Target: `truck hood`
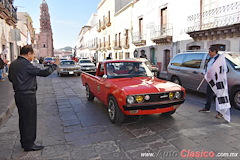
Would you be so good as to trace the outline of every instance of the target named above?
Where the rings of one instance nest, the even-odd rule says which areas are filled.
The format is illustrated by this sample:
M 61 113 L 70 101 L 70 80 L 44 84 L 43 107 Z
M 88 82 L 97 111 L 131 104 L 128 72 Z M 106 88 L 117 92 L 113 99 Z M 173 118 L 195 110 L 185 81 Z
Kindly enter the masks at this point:
M 132 95 L 142 93 L 146 93 L 151 94 L 149 93 L 167 92 L 179 90 L 182 90 L 182 88 L 180 85 L 167 81 L 158 79 L 154 77 L 135 77 L 133 78 L 126 78 L 114 80 L 112 79 L 111 83 L 126 91 L 129 95 Z

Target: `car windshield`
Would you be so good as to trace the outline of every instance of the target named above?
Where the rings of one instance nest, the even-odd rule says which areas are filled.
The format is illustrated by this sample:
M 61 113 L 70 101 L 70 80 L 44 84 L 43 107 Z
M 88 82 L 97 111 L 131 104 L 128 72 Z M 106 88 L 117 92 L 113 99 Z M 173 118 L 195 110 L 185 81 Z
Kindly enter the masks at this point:
M 240 70 L 240 53 L 226 53 L 224 54 L 227 59 L 228 59 L 230 63 L 230 64 L 235 68 L 233 69 Z
M 62 60 L 61 65 L 74 65 L 76 63 L 73 61 L 63 61 Z
M 50 60 L 50 61 L 54 59 L 50 58 L 45 58 L 45 60 Z
M 92 63 L 91 60 L 80 60 L 79 63 Z
M 145 63 L 141 62 L 117 62 L 113 63 L 107 63 L 106 66 L 107 70 L 107 74 L 108 78 L 118 78 L 135 77 L 144 77 L 153 76 L 152 73 L 146 65 Z

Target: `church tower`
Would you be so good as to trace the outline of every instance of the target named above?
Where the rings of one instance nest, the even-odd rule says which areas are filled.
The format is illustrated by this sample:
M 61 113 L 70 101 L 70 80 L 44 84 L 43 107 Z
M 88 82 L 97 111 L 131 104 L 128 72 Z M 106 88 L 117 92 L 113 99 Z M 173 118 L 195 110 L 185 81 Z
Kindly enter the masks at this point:
M 42 57 L 54 57 L 53 38 L 52 34 L 53 35 L 51 26 L 50 17 L 48 6 L 45 0 L 43 0 L 41 5 L 40 6 L 40 32 L 38 36 L 38 42 L 39 56 Z

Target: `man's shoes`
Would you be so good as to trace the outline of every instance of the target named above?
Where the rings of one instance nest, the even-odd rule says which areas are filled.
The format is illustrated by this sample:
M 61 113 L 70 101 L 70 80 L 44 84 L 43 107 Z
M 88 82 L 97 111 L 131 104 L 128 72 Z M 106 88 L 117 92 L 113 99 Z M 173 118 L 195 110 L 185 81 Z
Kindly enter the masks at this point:
M 200 112 L 204 112 L 207 113 L 211 111 L 205 108 L 202 109 L 198 111 Z
M 222 117 L 224 116 L 220 113 L 219 113 L 214 117 L 218 119 L 224 118 Z
M 24 148 L 24 151 L 36 151 L 41 150 L 45 147 L 43 146 L 38 146 L 34 144 L 32 147 L 28 148 Z

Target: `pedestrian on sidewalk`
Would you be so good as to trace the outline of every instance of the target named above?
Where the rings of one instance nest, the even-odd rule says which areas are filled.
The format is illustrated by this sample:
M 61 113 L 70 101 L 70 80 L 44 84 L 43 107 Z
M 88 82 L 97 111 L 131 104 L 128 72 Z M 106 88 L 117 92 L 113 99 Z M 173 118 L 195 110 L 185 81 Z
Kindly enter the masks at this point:
M 2 56 L 0 53 L 0 82 L 3 82 L 4 81 L 3 76 L 3 71 L 5 64 L 2 58 Z
M 9 64 L 9 60 L 6 59 L 6 57 L 4 61 L 5 65 L 5 74 L 8 75 Z
M 40 150 L 45 147 L 40 145 L 35 145 L 36 136 L 37 114 L 37 108 L 36 95 L 37 85 L 36 76 L 40 76 L 45 77 L 51 74 L 55 70 L 57 66 L 60 62 L 56 60 L 55 64 L 50 65 L 47 69 L 41 69 L 34 66 L 31 62 L 35 56 L 33 49 L 31 45 L 27 45 L 22 47 L 20 51 L 20 56 L 10 64 L 9 71 L 9 76 L 8 74 L 9 79 L 12 83 L 15 94 L 15 102 L 18 109 L 19 117 L 20 142 L 24 151 L 35 151 Z

